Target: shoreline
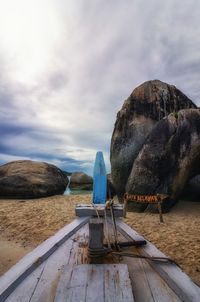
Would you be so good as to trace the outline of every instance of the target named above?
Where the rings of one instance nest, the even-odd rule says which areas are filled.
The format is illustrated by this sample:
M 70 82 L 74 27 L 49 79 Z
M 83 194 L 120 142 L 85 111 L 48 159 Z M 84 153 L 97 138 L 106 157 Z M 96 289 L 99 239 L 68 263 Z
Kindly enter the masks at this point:
M 58 195 L 45 198 L 26 200 L 0 200 L 0 276 L 3 274 L 26 254 L 36 247 L 45 240 L 54 234 L 61 228 L 76 218 L 75 213 L 75 207 L 77 203 L 92 203 L 92 195 Z M 122 218 L 125 222 L 150 241 L 168 257 L 173 259 L 179 264 L 181 268 L 196 284 L 200 286 L 200 239 L 199 235 L 200 225 L 200 202 L 180 201 L 171 210 L 169 213 L 163 214 L 164 219 L 164 223 L 160 223 L 158 214 L 129 212 L 127 214 L 127 218 Z

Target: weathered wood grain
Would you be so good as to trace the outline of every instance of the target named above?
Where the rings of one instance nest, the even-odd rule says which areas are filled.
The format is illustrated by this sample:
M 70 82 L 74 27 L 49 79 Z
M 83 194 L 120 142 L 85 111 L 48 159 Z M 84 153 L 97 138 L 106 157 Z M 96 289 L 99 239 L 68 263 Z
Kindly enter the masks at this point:
M 200 288 L 180 269 L 177 265 L 170 263 L 164 263 L 149 261 L 150 265 L 155 269 L 179 298 L 181 301 L 194 302 L 199 302 L 200 292 Z M 121 220 L 117 218 L 116 221 L 118 230 L 129 240 L 131 239 L 136 240 L 144 240 L 144 238 L 131 228 L 125 223 Z M 147 244 L 139 249 L 141 255 L 153 257 L 153 256 L 162 257 L 167 257 L 157 249 L 154 245 L 147 241 Z
M 56 237 L 52 241 L 52 236 L 48 241 L 48 247 L 52 252 L 49 258 L 48 257 L 28 276 L 24 280 L 8 297 L 0 295 L 0 301 L 13 302 L 53 302 L 62 267 L 65 265 L 72 267 L 77 264 L 88 264 L 87 250 L 89 239 L 89 225 L 85 223 L 90 219 L 81 218 L 83 227 L 72 224 L 74 228 L 72 234 L 68 226 L 58 232 Z M 157 301 L 167 302 L 172 301 L 177 302 L 181 301 L 194 302 L 199 302 L 200 290 L 180 268 L 173 264 L 164 264 L 138 259 L 124 257 L 118 261 L 124 264 L 128 264 L 128 269 L 132 286 L 134 298 L 136 302 L 159 302 Z M 123 271 L 113 268 L 107 272 L 108 265 L 96 265 L 88 266 L 89 268 L 84 270 L 84 278 L 86 279 L 81 286 L 85 293 L 86 301 L 93 301 L 97 302 L 106 301 L 128 301 L 130 300 L 122 300 L 121 294 L 123 293 L 123 299 L 125 294 L 121 290 L 125 286 L 123 282 L 126 278 Z M 118 231 L 118 237 L 121 242 L 133 240 L 140 240 L 145 239 L 119 219 L 116 219 Z M 139 252 L 143 255 L 165 257 L 165 255 L 158 250 L 148 241 L 146 246 L 141 248 L 125 248 L 126 251 L 132 250 L 135 253 Z M 108 227 L 111 239 L 114 241 L 112 223 Z M 78 299 L 79 291 L 71 289 L 73 298 Z M 75 274 L 73 278 L 73 284 L 77 284 L 79 278 Z M 110 287 L 106 295 L 107 283 L 109 277 Z M 40 252 L 47 248 L 43 242 Z M 66 240 L 66 230 L 68 230 L 68 235 L 73 234 Z M 105 263 L 110 263 L 111 259 L 105 259 Z M 59 238 L 59 244 L 55 247 L 55 243 Z M 20 261 L 23 265 L 28 262 Z M 119 300 L 112 300 L 115 296 Z M 81 300 L 72 300 L 81 302 Z M 0 287 L 2 286 L 0 281 Z
M 71 265 L 66 265 L 63 270 L 61 276 L 56 290 L 56 294 L 54 300 L 54 302 L 68 301 L 67 300 L 67 298 L 68 294 L 67 289 L 70 283 L 72 276 L 73 270 L 73 266 Z
M 104 208 L 105 204 L 96 204 L 95 207 L 91 204 L 77 204 L 75 211 L 76 215 L 77 216 L 81 217 L 88 216 L 97 216 L 97 215 L 96 208 L 99 216 L 104 216 Z M 119 204 L 115 204 L 113 205 L 114 213 L 115 217 L 123 217 L 123 205 Z M 110 210 L 106 210 L 108 211 L 106 212 L 108 216 L 111 216 Z
M 59 282 L 55 297 L 54 302 L 69 301 L 78 302 L 82 301 L 93 302 L 121 302 L 123 301 L 130 302 L 134 301 L 127 266 L 128 265 L 114 264 L 106 265 L 100 264 L 98 265 L 88 265 L 66 266 L 63 271 Z
M 19 285 L 30 274 L 42 263 L 51 255 L 69 238 L 81 227 L 89 221 L 89 217 L 85 217 L 83 218 L 77 218 L 71 223 L 66 226 L 56 233 L 55 235 L 48 239 L 27 255 L 14 266 L 6 273 L 0 278 L 0 302 L 3 302 Z
M 130 301 L 134 301 L 133 296 L 131 284 L 129 277 L 128 268 L 126 264 L 112 264 L 114 265 L 110 265 L 106 266 L 105 271 L 105 301 L 111 302 L 112 301 L 121 302 L 126 301 L 126 302 Z
M 93 301 L 98 302 L 104 302 L 104 289 L 105 285 L 104 284 L 104 280 L 102 280 L 102 277 L 104 274 L 105 267 L 102 265 L 93 265 L 95 264 L 91 265 L 90 266 L 88 270 L 88 282 L 89 286 L 87 288 L 86 297 L 86 301 L 91 302 Z
M 87 238 L 88 234 L 88 225 L 85 225 L 80 229 L 69 239 L 65 243 L 48 259 L 40 279 L 30 301 L 30 302 L 34 302 L 53 301 L 56 291 L 57 286 L 60 276 L 61 271 L 64 265 L 68 264 L 71 261 L 72 264 L 76 263 L 83 264 L 85 260 L 84 258 L 85 246 L 88 240 Z
M 25 302 L 30 301 L 31 298 L 40 279 L 45 266 L 45 263 L 43 263 L 30 275 L 10 294 L 6 300 L 6 302 Z
M 70 262 L 73 264 L 76 263 L 85 263 L 86 251 L 85 251 L 88 240 L 88 225 L 85 225 L 79 230 L 71 237 L 58 249 L 43 263 L 29 276 L 27 277 L 6 300 L 6 302 L 44 302 L 52 302 L 54 298 L 56 290 L 57 285 L 60 277 L 62 267 Z
M 144 269 L 142 265 L 142 261 L 139 259 L 130 258 L 126 257 L 127 258 L 123 257 L 120 262 L 121 263 L 126 263 L 128 266 L 129 274 L 133 291 L 134 298 L 136 302 L 155 302 L 153 297 L 152 292 L 145 273 Z
M 70 254 L 71 249 L 73 245 L 74 241 L 73 241 L 75 236 L 73 236 L 73 238 L 68 239 L 51 257 L 46 260 L 45 266 L 43 271 L 37 284 L 30 300 L 30 302 L 34 302 L 53 301 L 55 294 L 57 286 L 63 266 L 68 263 L 68 261 Z M 22 301 L 20 302 L 26 302 L 24 301 L 26 300 Z
M 103 226 L 103 221 L 102 219 L 92 218 L 89 221 L 89 247 L 92 249 L 99 249 L 103 248 L 103 241 L 104 237 Z
M 148 262 L 144 260 L 140 260 L 142 264 L 147 280 L 149 284 L 150 289 L 155 302 L 161 302 L 159 301 L 166 302 L 181 302 L 181 301 L 176 294 L 172 291 L 167 284 L 159 275 L 156 271 L 152 270 L 152 268 L 148 263 Z
M 166 302 L 179 302 L 181 301 L 173 291 L 169 287 L 159 274 L 152 268 L 146 260 L 124 257 L 120 258 L 120 263 L 124 263 L 128 265 L 128 268 L 134 296 L 136 302 L 161 302 L 159 301 Z M 125 242 L 131 239 L 129 236 L 124 237 L 121 233 L 118 232 L 118 238 L 120 238 L 121 242 Z M 126 248 L 125 251 L 129 251 L 133 253 L 138 254 L 138 249 L 133 247 L 129 248 Z M 110 228 L 110 232 L 112 233 L 112 228 Z
M 84 226 L 76 232 L 73 245 L 70 251 L 69 259 L 67 264 L 72 264 L 70 265 L 79 264 L 88 264 L 88 257 L 87 252 L 89 241 L 89 227 L 87 223 L 85 226 Z

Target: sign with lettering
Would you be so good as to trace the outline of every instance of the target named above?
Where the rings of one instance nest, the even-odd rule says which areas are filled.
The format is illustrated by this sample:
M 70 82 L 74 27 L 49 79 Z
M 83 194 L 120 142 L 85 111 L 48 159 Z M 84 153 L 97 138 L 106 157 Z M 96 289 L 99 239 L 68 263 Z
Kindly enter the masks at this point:
M 162 198 L 159 194 L 155 195 L 138 195 L 125 193 L 123 197 L 123 199 L 127 200 L 128 201 L 142 202 L 147 203 L 155 203 L 162 202 Z
M 163 219 L 162 215 L 162 211 L 161 204 L 163 200 L 169 197 L 169 196 L 164 194 L 150 195 L 139 195 L 126 193 L 123 196 L 124 201 L 125 199 L 125 218 L 126 216 L 126 212 L 127 202 L 129 201 L 145 203 L 152 203 L 157 204 L 159 213 L 160 215 L 160 222 L 164 222 Z

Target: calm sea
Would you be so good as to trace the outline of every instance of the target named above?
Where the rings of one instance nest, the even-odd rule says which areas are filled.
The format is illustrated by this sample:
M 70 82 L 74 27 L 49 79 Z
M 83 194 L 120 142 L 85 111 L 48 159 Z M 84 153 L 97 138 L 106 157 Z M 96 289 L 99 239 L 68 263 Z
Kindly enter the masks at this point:
M 71 189 L 67 188 L 64 193 L 64 195 L 73 195 L 88 194 L 92 194 L 93 192 L 94 191 L 85 190 Z

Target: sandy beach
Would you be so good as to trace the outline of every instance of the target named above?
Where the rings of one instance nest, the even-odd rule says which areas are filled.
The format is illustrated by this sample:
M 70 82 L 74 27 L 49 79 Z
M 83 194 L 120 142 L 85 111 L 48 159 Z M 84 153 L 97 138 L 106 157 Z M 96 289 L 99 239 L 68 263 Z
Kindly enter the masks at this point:
M 73 195 L 69 196 L 59 195 L 46 198 L 27 200 L 0 200 L 0 275 L 4 274 L 13 265 L 26 254 L 65 225 L 72 221 L 76 217 L 74 209 L 77 203 L 88 203 L 92 201 L 92 195 Z M 167 256 L 175 260 L 186 273 L 200 286 L 200 202 L 180 201 L 170 212 L 164 215 L 164 223 L 159 223 L 159 217 L 157 214 L 128 212 L 125 221 L 127 223 L 147 239 L 150 241 Z

